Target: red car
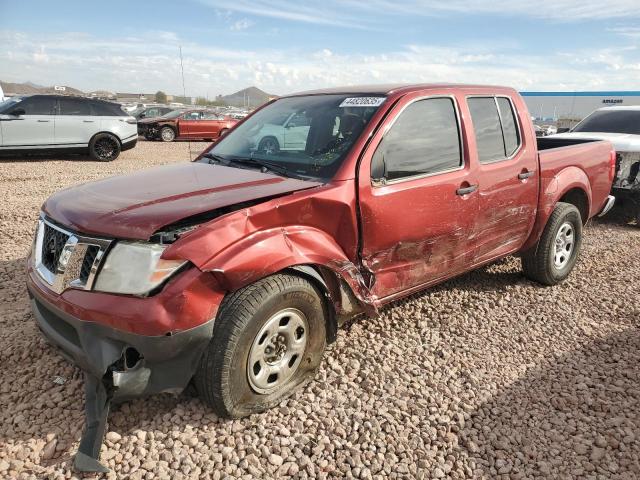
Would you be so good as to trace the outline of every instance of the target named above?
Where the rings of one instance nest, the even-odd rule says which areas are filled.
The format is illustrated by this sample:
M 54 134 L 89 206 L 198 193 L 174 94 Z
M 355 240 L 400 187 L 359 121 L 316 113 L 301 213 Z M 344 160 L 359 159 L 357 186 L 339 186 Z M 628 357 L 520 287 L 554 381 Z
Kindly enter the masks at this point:
M 94 471 L 104 468 L 97 462 L 110 400 L 183 389 L 192 379 L 203 400 L 222 417 L 242 417 L 274 406 L 315 375 L 327 343 L 335 341 L 339 325 L 359 313 L 374 315 L 383 305 L 509 255 L 521 256 L 525 276 L 544 285 L 555 285 L 568 277 L 578 259 L 584 223 L 596 215 L 606 213 L 615 201 L 609 194 L 615 172 L 615 152 L 608 141 L 537 139 L 526 105 L 515 90 L 502 87 L 435 85 L 396 85 L 323 90 L 281 97 L 253 113 L 194 162 L 171 165 L 89 183 L 56 193 L 44 203 L 31 255 L 27 261 L 27 283 L 35 319 L 46 338 L 85 372 L 87 425 L 75 462 L 77 470 Z M 281 126 L 296 115 L 296 147 L 266 150 L 257 139 L 267 124 Z
M 203 139 L 212 141 L 219 138 L 235 125 L 238 121 L 229 117 L 221 116 L 215 112 L 206 110 L 196 109 L 192 110 L 172 111 L 160 117 L 142 119 L 138 121 L 138 134 L 143 136 L 148 140 L 161 140 L 167 142 L 183 139 Z

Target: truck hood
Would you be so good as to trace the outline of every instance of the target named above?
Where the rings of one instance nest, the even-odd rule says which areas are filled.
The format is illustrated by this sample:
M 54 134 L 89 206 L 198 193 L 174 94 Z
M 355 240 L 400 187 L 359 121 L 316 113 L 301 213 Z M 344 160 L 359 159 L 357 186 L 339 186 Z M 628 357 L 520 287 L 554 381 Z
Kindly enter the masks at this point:
M 244 202 L 268 198 L 318 186 L 320 183 L 281 177 L 252 170 L 197 163 L 184 163 L 149 169 L 127 175 L 113 177 L 65 189 L 53 195 L 44 203 L 42 210 L 49 217 L 60 224 L 81 233 L 107 237 L 146 240 L 163 227 L 188 217 Z
M 583 139 L 606 140 L 612 143 L 616 151 L 621 152 L 640 152 L 640 135 L 620 133 L 596 132 L 568 132 L 551 136 L 554 138 L 578 138 Z

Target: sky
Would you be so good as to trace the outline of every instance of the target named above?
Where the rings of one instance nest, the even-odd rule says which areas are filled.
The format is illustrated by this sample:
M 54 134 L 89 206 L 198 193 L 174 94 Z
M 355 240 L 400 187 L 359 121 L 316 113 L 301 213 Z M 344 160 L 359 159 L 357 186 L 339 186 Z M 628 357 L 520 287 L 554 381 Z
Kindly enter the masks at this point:
M 211 98 L 253 85 L 275 95 L 328 86 L 381 83 L 452 82 L 508 85 L 523 91 L 640 90 L 640 0 L 450 0 L 444 1 L 422 0 L 354 0 L 309 2 L 290 0 L 157 0 L 153 2 L 111 0 L 107 2 L 78 1 L 0 0 L 0 80 L 14 82 L 30 81 L 42 85 L 69 85 L 85 91 L 152 92 L 159 90 L 176 95 L 183 93 L 179 50 L 182 46 L 185 94 Z

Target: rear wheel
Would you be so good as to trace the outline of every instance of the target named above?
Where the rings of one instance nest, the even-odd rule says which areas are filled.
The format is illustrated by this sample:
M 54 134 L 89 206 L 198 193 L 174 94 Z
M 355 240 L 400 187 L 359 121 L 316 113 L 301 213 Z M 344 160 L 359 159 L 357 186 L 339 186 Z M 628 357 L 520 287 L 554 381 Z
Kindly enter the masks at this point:
M 565 203 L 559 201 L 550 217 L 539 241 L 534 247 L 522 254 L 522 263 L 525 276 L 533 280 L 546 285 L 555 285 L 566 279 L 574 267 L 580 250 L 582 238 L 582 219 L 579 211 L 574 205 Z
M 321 361 L 326 342 L 325 309 L 319 293 L 308 281 L 294 275 L 278 274 L 261 280 L 228 296 L 221 306 L 215 325 L 212 340 L 204 354 L 195 377 L 196 388 L 201 396 L 220 416 L 236 418 L 263 411 L 276 405 L 291 394 L 300 386 L 313 377 Z
M 121 147 L 119 140 L 113 135 L 109 133 L 99 133 L 92 138 L 89 144 L 89 152 L 92 159 L 99 161 L 107 162 L 115 160 L 120 155 Z
M 166 126 L 160 130 L 160 138 L 165 142 L 171 142 L 175 140 L 176 134 L 173 128 Z

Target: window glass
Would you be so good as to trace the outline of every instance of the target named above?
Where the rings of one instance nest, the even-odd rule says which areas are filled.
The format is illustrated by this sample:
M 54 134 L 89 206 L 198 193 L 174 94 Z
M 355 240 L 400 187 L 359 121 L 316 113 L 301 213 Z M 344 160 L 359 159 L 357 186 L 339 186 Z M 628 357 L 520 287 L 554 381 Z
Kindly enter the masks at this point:
M 128 114 L 124 112 L 119 104 L 101 101 L 92 101 L 91 104 L 93 115 L 102 116 L 127 116 Z M 132 115 L 136 112 L 131 112 Z
M 497 100 L 498 105 L 502 122 L 502 126 L 505 148 L 507 157 L 511 156 L 518 148 L 520 139 L 514 112 L 510 100 L 504 97 L 498 97 Z
M 202 112 L 189 112 L 185 114 L 183 118 L 186 120 L 200 120 L 202 116 Z
M 385 97 L 363 97 L 367 102 L 358 103 L 359 97 L 340 94 L 324 94 L 282 98 L 262 108 L 227 134 L 221 141 L 217 142 L 207 154 L 218 160 L 203 157 L 203 162 L 225 162 L 242 161 L 249 162 L 257 160 L 274 164 L 280 170 L 284 170 L 286 175 L 324 181 L 332 178 L 377 110 L 384 101 Z M 286 121 L 295 117 L 304 120 L 306 124 L 295 128 L 286 129 Z
M 411 104 L 403 111 L 383 138 L 376 151 L 372 160 L 372 179 L 384 178 L 391 180 L 423 174 L 427 174 L 454 169 L 462 165 L 461 146 L 457 119 L 453 100 L 449 98 L 435 98 L 417 101 Z
M 91 114 L 90 108 L 88 102 L 84 100 L 72 98 L 60 98 L 59 101 L 60 115 L 79 115 L 86 116 Z
M 299 127 L 306 127 L 310 126 L 310 121 L 308 117 L 307 117 L 303 114 L 298 113 L 294 115 L 288 120 L 287 125 L 288 128 Z
M 13 109 L 22 109 L 25 111 L 25 115 L 50 115 L 54 114 L 55 98 L 49 97 L 34 96 L 25 98 L 22 102 L 18 103 Z
M 213 112 L 204 112 L 202 115 L 202 119 L 205 120 L 222 120 L 222 118 Z
M 619 108 L 614 108 L 605 110 L 598 110 L 594 112 L 587 117 L 572 130 L 575 132 L 595 132 L 616 133 L 640 135 L 640 110 L 630 110 Z
M 478 155 L 481 163 L 489 163 L 506 158 L 505 152 L 505 148 L 500 121 L 495 101 L 493 97 L 487 97 L 485 98 L 468 98 L 468 105 L 470 110 L 475 133 Z

